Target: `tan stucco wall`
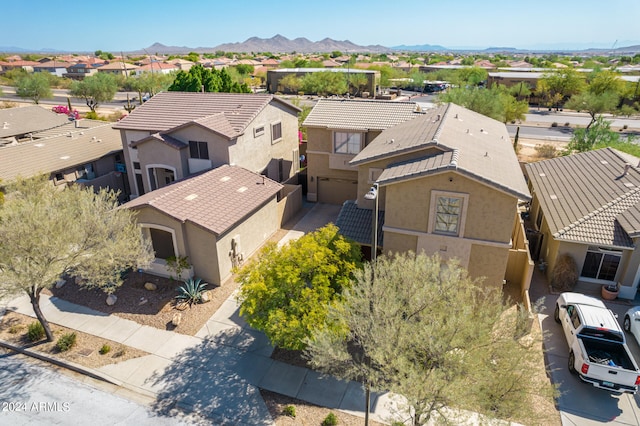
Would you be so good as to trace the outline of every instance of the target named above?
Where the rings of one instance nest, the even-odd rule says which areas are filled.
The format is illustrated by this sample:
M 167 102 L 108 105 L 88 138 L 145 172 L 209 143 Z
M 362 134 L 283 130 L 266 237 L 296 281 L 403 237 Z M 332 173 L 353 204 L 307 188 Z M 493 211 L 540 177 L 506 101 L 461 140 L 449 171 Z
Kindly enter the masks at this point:
M 212 163 L 212 169 L 225 164 L 229 164 L 229 144 L 231 143 L 228 139 L 197 125 L 190 125 L 171 133 L 171 136 L 187 144 L 191 141 L 207 142 L 209 157 Z M 188 164 L 189 153 L 188 148 L 185 151 L 185 160 L 187 166 L 185 169 L 187 175 L 189 173 Z
M 186 240 L 189 250 L 189 263 L 194 267 L 194 277 L 202 279 L 212 285 L 207 287 L 211 288 L 214 285 L 220 285 L 220 279 L 219 266 L 216 260 L 218 257 L 216 240 L 216 236 L 212 233 L 190 222 L 186 222 L 184 226 L 187 239 Z
M 494 247 L 490 247 L 483 245 L 473 244 L 471 248 L 470 259 L 468 267 L 468 271 L 471 277 L 485 277 L 484 285 L 489 286 L 494 286 L 501 289 L 505 275 L 509 253 L 508 249 Z
M 153 140 L 138 145 L 138 155 L 143 176 L 143 180 L 146 192 L 151 191 L 151 185 L 149 179 L 149 174 L 146 167 L 152 165 L 155 167 L 175 168 L 175 180 L 181 179 L 188 175 L 188 170 L 184 166 L 185 162 L 184 160 L 188 155 L 188 149 L 178 150 L 162 142 Z

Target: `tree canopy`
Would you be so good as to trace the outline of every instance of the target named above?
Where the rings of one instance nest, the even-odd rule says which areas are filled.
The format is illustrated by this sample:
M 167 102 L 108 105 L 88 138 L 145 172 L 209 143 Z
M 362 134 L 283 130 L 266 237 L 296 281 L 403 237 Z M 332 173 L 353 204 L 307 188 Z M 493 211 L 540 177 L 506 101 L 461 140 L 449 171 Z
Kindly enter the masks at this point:
M 118 89 L 117 79 L 111 74 L 98 72 L 97 74 L 87 77 L 82 80 L 73 82 L 70 89 L 71 96 L 85 99 L 86 104 L 90 109 L 94 113 L 100 104 L 106 102 L 111 101 L 114 97 Z
M 245 93 L 251 93 L 250 88 L 245 84 L 234 81 L 225 69 L 219 70 L 205 68 L 199 64 L 191 67 L 188 72 L 182 70 L 177 73 L 174 81 L 168 89 L 170 91 L 199 92 L 201 91 L 208 92 Z
M 309 337 L 314 329 L 323 325 L 329 307 L 335 303 L 341 296 L 343 289 L 349 286 L 354 272 L 360 266 L 360 254 L 359 247 L 339 234 L 337 226 L 330 224 L 279 248 L 275 243 L 267 244 L 261 251 L 257 259 L 252 260 L 239 271 L 237 279 L 241 284 L 239 298 L 241 302 L 240 313 L 252 327 L 264 332 L 273 344 L 286 349 L 298 350 L 305 348 L 305 339 Z
M 524 120 L 526 112 L 528 111 L 528 104 L 526 100 L 519 101 L 514 98 L 504 86 L 493 86 L 489 88 L 475 87 L 458 87 L 449 89 L 447 92 L 443 92 L 438 95 L 438 102 L 451 102 L 502 122 L 505 123 L 515 120 Z
M 412 418 L 414 424 L 425 424 L 438 414 L 446 416 L 444 407 L 475 410 L 493 417 L 509 419 L 517 415 L 526 418 L 528 403 L 531 395 L 551 394 L 552 390 L 547 383 L 538 383 L 532 377 L 530 369 L 532 363 L 539 362 L 540 338 L 524 343 L 515 308 L 507 314 L 500 290 L 485 289 L 478 281 L 471 280 L 466 271 L 453 261 L 446 262 L 436 255 L 406 253 L 379 257 L 374 265 L 366 264 L 363 270 L 357 270 L 354 284 L 345 291 L 340 303 L 330 307 L 327 319 L 331 326 L 317 328 L 308 342 L 306 354 L 315 368 L 343 379 L 364 381 L 375 390 L 389 390 L 406 398 L 406 419 Z
M 42 290 L 52 287 L 56 281 L 66 275 L 82 277 L 86 286 L 98 288 L 111 292 L 122 283 L 121 272 L 128 268 L 146 265 L 153 258 L 149 243 L 144 240 L 130 210 L 117 208 L 116 194 L 105 190 L 97 192 L 74 185 L 60 191 L 43 176 L 29 179 L 20 179 L 9 185 L 4 202 L 0 208 L 0 295 L 24 293 L 28 294 L 37 317 L 44 327 L 47 337 L 51 341 L 53 337 L 49 326 L 39 307 L 39 298 Z
M 38 72 L 25 75 L 18 79 L 16 89 L 16 93 L 19 97 L 24 98 L 32 99 L 36 105 L 42 99 L 51 99 L 53 96 L 50 86 L 49 78 L 44 73 Z
M 600 116 L 596 118 L 588 128 L 580 128 L 575 130 L 567 147 L 567 152 L 585 152 L 596 148 L 600 148 L 609 146 L 620 143 L 620 134 L 610 130 L 610 122 Z

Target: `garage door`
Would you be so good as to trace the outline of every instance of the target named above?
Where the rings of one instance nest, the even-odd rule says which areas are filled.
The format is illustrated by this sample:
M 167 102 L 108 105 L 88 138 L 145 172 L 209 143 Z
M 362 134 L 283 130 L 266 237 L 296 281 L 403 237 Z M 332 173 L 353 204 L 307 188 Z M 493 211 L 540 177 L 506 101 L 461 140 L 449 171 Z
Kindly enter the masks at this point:
M 340 179 L 318 178 L 318 202 L 323 202 L 325 203 L 342 205 L 347 200 L 355 200 L 357 197 L 357 181 L 344 179 Z

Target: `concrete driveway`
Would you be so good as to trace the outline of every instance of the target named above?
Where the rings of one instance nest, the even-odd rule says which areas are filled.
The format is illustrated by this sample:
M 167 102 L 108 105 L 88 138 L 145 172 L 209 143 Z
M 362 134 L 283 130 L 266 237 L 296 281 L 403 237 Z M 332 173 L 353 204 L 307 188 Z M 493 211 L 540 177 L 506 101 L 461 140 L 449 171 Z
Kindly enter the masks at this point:
M 578 377 L 570 374 L 568 370 L 568 346 L 562 331 L 562 326 L 554 321 L 553 312 L 557 295 L 549 293 L 548 286 L 541 273 L 536 270 L 532 282 L 530 294 L 533 303 L 541 303 L 542 312 L 538 315 L 545 336 L 544 341 L 546 353 L 545 358 L 551 374 L 552 382 L 558 385 L 560 393 L 557 403 L 563 425 L 578 425 L 582 426 L 606 424 L 617 425 L 640 425 L 640 396 L 627 394 L 621 395 L 614 395 L 604 390 L 598 389 L 581 381 Z M 618 319 L 621 324 L 624 314 L 629 307 L 634 306 L 634 301 L 629 301 L 620 300 L 606 303 L 609 308 L 618 315 Z M 632 335 L 627 334 L 628 345 L 636 361 L 640 363 L 640 347 Z

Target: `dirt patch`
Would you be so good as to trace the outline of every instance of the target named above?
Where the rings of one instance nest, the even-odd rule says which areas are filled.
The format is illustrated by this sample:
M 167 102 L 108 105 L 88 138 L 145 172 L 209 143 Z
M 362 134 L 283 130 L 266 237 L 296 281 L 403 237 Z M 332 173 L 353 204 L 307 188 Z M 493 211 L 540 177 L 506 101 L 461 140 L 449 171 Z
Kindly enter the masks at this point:
M 313 404 L 293 398 L 267 391 L 261 390 L 261 394 L 274 421 L 277 426 L 312 425 L 321 425 L 323 420 L 332 412 L 338 420 L 337 425 L 355 426 L 359 426 L 363 424 L 364 418 L 352 415 L 336 410 L 317 406 Z M 284 413 L 285 407 L 290 405 L 295 407 L 295 418 Z M 370 420 L 369 425 L 380 426 L 384 424 Z
M 538 152 L 536 148 L 545 145 L 551 146 L 555 148 L 557 152 L 562 152 L 566 147 L 568 143 L 567 142 L 546 140 L 519 138 L 517 156 L 519 161 L 528 163 L 546 159 Z
M 28 325 L 38 320 L 12 311 L 7 311 L 0 321 L 0 339 L 26 349 L 32 349 L 59 359 L 73 362 L 91 368 L 97 368 L 107 365 L 117 363 L 139 357 L 149 355 L 144 351 L 125 346 L 113 341 L 84 333 L 50 323 L 55 340 L 51 342 L 42 341 L 30 342 L 27 336 Z M 61 352 L 56 348 L 56 342 L 59 337 L 68 333 L 76 333 L 76 344 L 69 351 Z M 100 351 L 104 345 L 108 345 L 110 350 L 102 355 Z
M 183 282 L 139 272 L 131 272 L 126 278 L 124 284 L 113 293 L 117 296 L 117 301 L 112 307 L 106 304 L 106 294 L 98 289 L 86 289 L 76 284 L 74 279 L 70 279 L 64 286 L 58 289 L 54 288 L 45 291 L 54 296 L 73 303 L 85 306 L 100 312 L 113 315 L 163 330 L 170 330 L 189 335 L 195 335 L 238 286 L 233 277 L 220 286 L 207 286 L 212 299 L 206 303 L 196 304 L 182 311 L 177 310 L 175 302 L 178 288 Z M 177 312 L 181 313 L 182 318 L 179 326 L 175 328 L 170 324 L 173 318 Z M 152 291 L 145 289 L 145 283 L 153 283 L 158 289 Z

